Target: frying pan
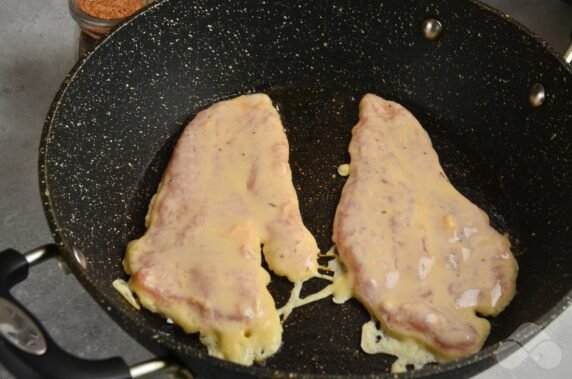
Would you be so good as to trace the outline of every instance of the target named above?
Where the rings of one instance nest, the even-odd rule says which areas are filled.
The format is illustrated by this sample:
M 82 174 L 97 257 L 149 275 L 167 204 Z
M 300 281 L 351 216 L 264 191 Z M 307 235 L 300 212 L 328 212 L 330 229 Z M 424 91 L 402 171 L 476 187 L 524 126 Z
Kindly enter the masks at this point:
M 331 224 L 344 179 L 334 175 L 337 165 L 348 162 L 347 150 L 351 128 L 357 120 L 357 102 L 368 91 L 405 104 L 427 129 L 451 182 L 490 215 L 493 226 L 509 234 L 520 268 L 515 299 L 501 315 L 491 320 L 491 333 L 482 351 L 459 361 L 431 366 L 401 376 L 468 376 L 493 364 L 506 347 L 502 342 L 523 324 L 533 322 L 538 328 L 521 328 L 511 338 L 523 343 L 572 303 L 570 218 L 572 178 L 572 71 L 560 57 L 523 27 L 479 3 L 471 1 L 320 1 L 264 2 L 244 0 L 207 1 L 165 0 L 144 10 L 118 28 L 75 66 L 58 91 L 46 120 L 40 148 L 39 167 L 42 199 L 56 243 L 24 254 L 9 249 L 0 254 L 0 359 L 12 371 L 25 378 L 129 378 L 149 369 L 144 365 L 130 371 L 120 357 L 102 361 L 85 361 L 61 351 L 35 319 L 9 293 L 9 288 L 26 277 L 28 266 L 56 252 L 87 289 L 123 328 L 157 355 L 172 357 L 198 377 L 242 377 L 387 376 L 393 359 L 383 355 L 368 356 L 359 350 L 360 328 L 369 316 L 355 300 L 339 306 L 327 299 L 296 310 L 286 322 L 282 349 L 263 364 L 245 367 L 209 357 L 195 335 L 188 335 L 147 310 L 136 311 L 110 286 L 113 280 L 125 277 L 121 263 L 127 242 L 144 233 L 144 215 L 176 140 L 186 123 L 199 111 L 221 99 L 252 92 L 267 92 L 279 109 L 290 143 L 293 177 L 305 222 L 324 251 L 331 247 Z M 285 301 L 290 287 L 286 280 L 274 276 L 269 289 L 279 304 Z M 313 292 L 325 284 L 311 280 L 306 289 Z

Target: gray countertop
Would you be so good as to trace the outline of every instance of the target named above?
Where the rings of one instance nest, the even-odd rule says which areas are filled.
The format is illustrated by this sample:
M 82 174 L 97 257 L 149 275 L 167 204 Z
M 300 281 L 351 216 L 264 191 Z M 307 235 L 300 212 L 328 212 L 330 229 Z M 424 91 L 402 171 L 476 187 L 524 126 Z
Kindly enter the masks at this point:
M 65 75 L 76 61 L 79 30 L 69 15 L 66 0 L 22 0 L 16 1 L 0 0 L 0 194 L 0 238 L 3 247 L 13 247 L 24 251 L 52 241 L 51 234 L 45 221 L 39 195 L 37 177 L 37 151 L 44 119 L 52 99 Z M 116 325 L 84 290 L 74 277 L 63 275 L 55 262 L 51 261 L 34 268 L 29 279 L 15 289 L 14 294 L 36 314 L 56 340 L 65 348 L 83 357 L 98 358 L 120 355 L 130 364 L 150 358 L 150 354 L 135 342 Z M 515 377 L 569 377 L 572 370 L 572 309 L 568 309 L 518 355 L 480 374 L 478 378 Z M 485 0 L 519 20 L 546 40 L 558 51 L 563 51 L 570 41 L 569 36 L 572 25 L 572 6 L 558 0 Z M 13 378 L 0 366 L 0 379 Z

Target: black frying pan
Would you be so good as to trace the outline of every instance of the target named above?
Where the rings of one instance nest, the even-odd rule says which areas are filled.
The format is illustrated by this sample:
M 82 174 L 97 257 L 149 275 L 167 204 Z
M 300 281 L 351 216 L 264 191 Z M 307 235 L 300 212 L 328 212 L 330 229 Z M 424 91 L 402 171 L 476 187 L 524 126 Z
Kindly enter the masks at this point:
M 91 294 L 132 335 L 159 354 L 170 354 L 200 377 L 243 376 L 386 375 L 393 359 L 383 355 L 368 356 L 359 349 L 360 328 L 369 316 L 355 300 L 338 307 L 327 299 L 295 311 L 286 323 L 282 350 L 262 365 L 243 367 L 209 357 L 195 335 L 188 335 L 148 311 L 134 311 L 111 286 L 112 280 L 125 277 L 121 263 L 126 243 L 144 233 L 143 218 L 178 135 L 194 114 L 216 101 L 243 93 L 266 92 L 278 104 L 290 143 L 293 174 L 305 222 L 316 237 L 322 250 L 330 248 L 332 221 L 344 179 L 333 176 L 338 165 L 348 161 L 347 148 L 360 97 L 369 91 L 399 102 L 411 110 L 429 132 L 448 176 L 458 189 L 490 214 L 493 226 L 509 234 L 520 266 L 517 296 L 500 316 L 491 320 L 492 330 L 483 351 L 460 361 L 429 367 L 403 376 L 415 377 L 431 375 L 468 376 L 494 363 L 502 341 L 524 323 L 533 322 L 543 328 L 572 301 L 570 217 L 572 213 L 572 72 L 560 58 L 521 26 L 472 1 L 303 1 L 287 2 L 235 0 L 202 1 L 169 0 L 147 9 L 120 27 L 72 70 L 54 101 L 46 122 L 40 149 L 40 182 L 46 213 L 63 259 Z M 16 346 L 36 352 L 42 348 L 42 333 L 21 314 L 7 289 L 27 274 L 28 264 L 22 255 L 9 251 L 1 254 L 0 277 L 2 285 L 0 315 L 21 330 L 0 340 L 0 359 L 18 375 L 85 378 L 129 378 L 125 364 L 119 359 L 89 363 L 68 357 L 47 340 L 47 352 L 39 355 L 24 352 Z M 274 278 L 270 288 L 278 303 L 285 301 L 290 285 L 282 278 Z M 422 33 L 428 17 L 441 21 L 442 33 Z M 527 328 L 514 337 L 522 341 L 531 337 L 535 331 Z M 324 285 L 316 280 L 307 287 L 311 292 Z

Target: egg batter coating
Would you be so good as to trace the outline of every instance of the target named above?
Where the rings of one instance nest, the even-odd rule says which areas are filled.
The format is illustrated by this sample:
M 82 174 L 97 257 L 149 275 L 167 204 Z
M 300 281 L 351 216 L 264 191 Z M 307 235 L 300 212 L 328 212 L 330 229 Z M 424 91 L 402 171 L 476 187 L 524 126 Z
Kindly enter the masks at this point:
M 147 230 L 142 237 L 129 243 L 124 261 L 125 270 L 132 276 L 128 284 L 144 307 L 170 318 L 188 333 L 199 332 L 201 340 L 208 348 L 211 355 L 245 365 L 264 359 L 277 351 L 281 343 L 282 329 L 273 299 L 267 289 L 271 277 L 261 266 L 261 245 L 270 270 L 296 283 L 316 275 L 319 249 L 313 237 L 303 224 L 289 166 L 289 147 L 280 118 L 267 95 L 255 94 L 220 102 L 199 113 L 185 129 L 175 148 L 158 190 L 151 203 L 146 220 Z
M 333 238 L 341 260 L 347 268 L 345 276 L 337 279 L 338 290 L 342 291 L 345 285 L 380 323 L 383 329 L 392 336 L 415 339 L 431 351 L 441 360 L 447 361 L 477 352 L 482 346 L 489 332 L 489 322 L 475 314 L 496 315 L 506 307 L 514 295 L 517 266 L 507 238 L 493 229 L 486 214 L 453 187 L 444 173 L 428 135 L 411 113 L 398 104 L 368 93 L 361 101 L 359 122 L 353 129 L 349 150 L 351 158 L 351 173 L 344 187 L 335 217 Z

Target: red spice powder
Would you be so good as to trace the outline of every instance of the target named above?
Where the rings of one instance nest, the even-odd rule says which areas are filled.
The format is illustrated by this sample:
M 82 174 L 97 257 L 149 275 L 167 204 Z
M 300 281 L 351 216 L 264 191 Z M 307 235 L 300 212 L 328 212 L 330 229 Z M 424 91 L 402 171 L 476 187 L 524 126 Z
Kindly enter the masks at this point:
M 82 11 L 91 16 L 103 19 L 121 19 L 129 16 L 146 5 L 146 0 L 77 0 L 77 4 Z

